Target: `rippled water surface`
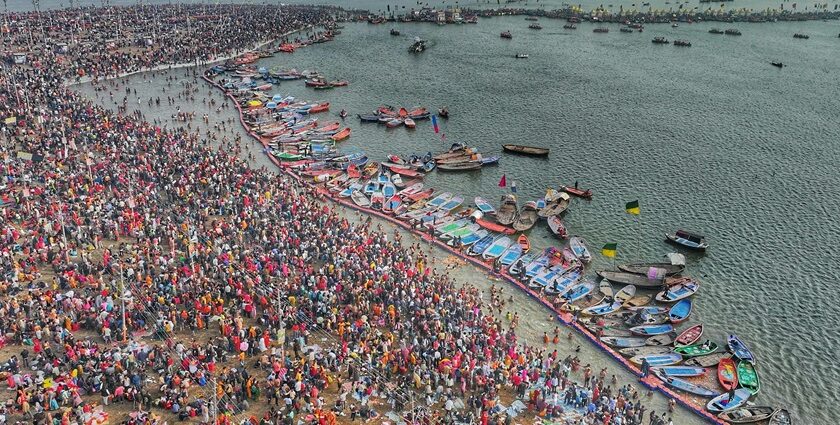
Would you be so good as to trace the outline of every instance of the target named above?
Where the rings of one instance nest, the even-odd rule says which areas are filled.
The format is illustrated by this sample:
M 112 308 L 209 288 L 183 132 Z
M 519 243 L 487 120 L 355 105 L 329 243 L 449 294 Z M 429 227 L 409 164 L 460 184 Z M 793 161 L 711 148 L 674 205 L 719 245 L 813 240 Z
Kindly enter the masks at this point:
M 347 25 L 338 40 L 265 60 L 260 65 L 319 70 L 332 79 L 348 79 L 351 86 L 322 93 L 304 88 L 302 81 L 282 83 L 273 91 L 305 99 L 333 101 L 332 120 L 343 107 L 354 116 L 383 104 L 450 108 L 452 118 L 440 124 L 448 142 L 442 143 L 425 121 L 416 130 L 392 129 L 347 118 L 354 135 L 342 145 L 349 150 L 363 150 L 379 161 L 388 153 L 408 154 L 442 150 L 456 140 L 502 156 L 500 165 L 469 174 L 432 173 L 426 184 L 471 197 L 479 195 L 496 202 L 503 192 L 496 184 L 503 174 L 517 183 L 520 201 L 539 198 L 549 185 L 578 182 L 596 193 L 592 202 L 575 201 L 566 218 L 571 232 L 586 237 L 593 249 L 611 241 L 619 243 L 619 263 L 636 260 L 656 261 L 674 248 L 663 242 L 663 233 L 683 226 L 704 233 L 713 247 L 704 255 L 688 254 L 689 272 L 703 283 L 690 323 L 704 322 L 709 336 L 721 343 L 728 333 L 737 332 L 755 351 L 763 389 L 756 403 L 788 406 L 801 424 L 835 424 L 840 412 L 834 400 L 840 391 L 840 375 L 833 355 L 840 347 L 840 339 L 834 325 L 840 317 L 835 297 L 840 267 L 833 253 L 840 242 L 837 214 L 840 210 L 840 85 L 836 82 L 840 63 L 839 23 L 813 22 L 737 25 L 745 35 L 737 37 L 707 34 L 713 24 L 651 25 L 643 33 L 623 34 L 613 25 L 609 34 L 593 34 L 591 24 L 580 24 L 577 31 L 563 31 L 561 21 L 543 20 L 543 31 L 530 31 L 522 17 L 484 19 L 477 25 L 439 27 L 425 24 Z M 551 147 L 548 160 L 514 156 L 500 153 L 503 142 Z M 657 35 L 691 40 L 691 49 L 651 44 L 650 40 Z M 405 52 L 414 35 L 430 40 L 430 49 L 418 56 Z M 529 235 L 540 246 L 554 242 L 543 223 Z M 525 308 L 540 333 L 549 326 L 541 309 Z M 636 218 L 623 213 L 624 203 L 638 198 L 643 214 Z M 591 270 L 613 266 L 597 255 Z M 793 32 L 809 32 L 811 40 L 794 40 Z M 514 40 L 500 40 L 499 31 L 510 29 Z M 388 36 L 391 26 L 401 29 L 403 37 Z M 530 53 L 530 60 L 514 60 L 516 52 Z M 785 62 L 784 70 L 770 66 L 770 61 Z M 144 83 L 153 89 L 162 83 Z

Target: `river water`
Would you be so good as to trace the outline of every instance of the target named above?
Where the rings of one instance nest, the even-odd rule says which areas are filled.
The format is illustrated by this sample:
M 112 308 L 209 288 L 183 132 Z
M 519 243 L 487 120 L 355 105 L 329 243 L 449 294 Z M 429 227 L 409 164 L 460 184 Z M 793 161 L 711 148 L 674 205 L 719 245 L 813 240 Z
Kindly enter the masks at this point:
M 496 186 L 502 175 L 517 183 L 519 202 L 540 197 L 548 186 L 575 182 L 595 192 L 592 202 L 575 201 L 565 219 L 571 232 L 585 237 L 594 251 L 607 242 L 618 242 L 618 263 L 639 260 L 654 261 L 675 249 L 662 241 L 665 232 L 684 227 L 704 233 L 712 246 L 705 255 L 688 254 L 688 272 L 702 283 L 689 324 L 704 322 L 709 337 L 721 344 L 728 333 L 738 333 L 756 353 L 763 387 L 756 404 L 787 406 L 801 424 L 834 424 L 840 413 L 833 396 L 840 393 L 840 372 L 831 353 L 840 349 L 840 338 L 833 325 L 840 317 L 834 297 L 840 266 L 832 254 L 840 239 L 836 215 L 840 208 L 840 147 L 840 106 L 838 22 L 812 22 L 722 25 L 718 24 L 649 25 L 643 33 L 592 33 L 592 24 L 579 24 L 577 32 L 562 30 L 563 21 L 542 20 L 543 31 L 530 31 L 521 16 L 483 20 L 477 25 L 439 27 L 427 24 L 348 24 L 336 41 L 263 60 L 261 66 L 319 70 L 331 79 L 349 79 L 350 86 L 325 92 L 306 89 L 301 81 L 281 83 L 273 91 L 305 99 L 332 101 L 332 120 L 342 108 L 351 113 L 352 137 L 341 145 L 348 150 L 363 150 L 376 161 L 389 153 L 406 154 L 442 150 L 456 140 L 502 157 L 500 165 L 469 174 L 432 173 L 425 184 L 469 198 L 479 195 L 496 202 L 506 190 Z M 451 120 L 440 122 L 446 143 L 424 121 L 414 130 L 360 124 L 354 114 L 369 112 L 381 104 L 450 108 Z M 545 320 L 546 312 L 519 296 L 525 313 L 524 330 L 536 336 L 554 327 Z M 513 156 L 500 152 L 503 142 L 551 147 L 548 160 Z M 160 76 L 185 74 L 179 69 L 146 81 L 142 76 L 130 77 L 142 97 L 160 95 L 165 85 Z M 692 48 L 651 44 L 650 40 L 657 35 L 691 40 Z M 430 40 L 430 49 L 417 56 L 405 52 L 414 35 Z M 542 223 L 529 234 L 537 245 L 557 243 Z M 712 26 L 740 28 L 742 37 L 707 34 Z M 638 199 L 643 213 L 637 218 L 624 213 L 624 203 Z M 597 255 L 590 270 L 612 267 L 612 263 Z M 147 111 L 150 117 L 167 118 L 173 107 Z M 182 104 L 186 110 L 205 111 L 200 102 Z M 684 413 L 675 424 L 699 423 Z M 810 33 L 811 40 L 792 39 L 793 32 Z M 512 30 L 513 40 L 499 39 L 502 30 Z M 402 37 L 388 36 L 390 27 L 401 29 Z M 208 97 L 208 88 L 201 85 L 197 98 Z M 768 62 L 781 61 L 789 66 L 778 70 Z M 513 59 L 519 52 L 531 54 L 528 60 Z M 81 89 L 94 96 L 88 85 Z

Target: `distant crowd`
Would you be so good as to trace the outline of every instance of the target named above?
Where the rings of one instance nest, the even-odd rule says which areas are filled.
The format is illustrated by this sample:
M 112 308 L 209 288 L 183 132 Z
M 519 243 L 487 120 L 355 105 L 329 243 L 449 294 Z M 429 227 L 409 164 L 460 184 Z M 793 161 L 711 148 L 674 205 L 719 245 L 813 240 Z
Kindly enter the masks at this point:
M 648 412 L 642 403 L 644 395 L 571 357 L 563 358 L 550 346 L 560 339 L 535 348 L 517 341 L 515 321 L 493 316 L 477 287 L 459 284 L 435 268 L 430 253 L 364 218 L 341 213 L 320 199 L 316 189 L 270 170 L 254 169 L 236 155 L 242 150 L 237 141 L 214 145 L 186 128 L 164 129 L 141 119 L 105 112 L 64 85 L 79 75 L 105 76 L 188 60 L 236 53 L 241 48 L 302 27 L 330 22 L 329 9 L 256 5 L 188 6 L 183 5 L 71 10 L 11 15 L 11 41 L 33 51 L 39 38 L 29 41 L 27 29 L 49 24 L 50 39 L 76 37 L 66 52 L 31 56 L 41 64 L 9 65 L 0 78 L 0 139 L 5 169 L 0 208 L 0 312 L 2 376 L 6 381 L 8 400 L 0 406 L 0 423 L 72 424 L 83 423 L 159 424 L 183 420 L 207 424 L 326 424 L 375 418 L 384 421 L 391 411 L 411 423 L 511 424 L 515 416 L 572 417 L 575 424 L 667 424 L 668 412 Z M 109 39 L 127 40 L 150 32 L 156 41 L 153 47 L 106 46 Z M 493 287 L 491 297 L 500 300 L 503 289 Z

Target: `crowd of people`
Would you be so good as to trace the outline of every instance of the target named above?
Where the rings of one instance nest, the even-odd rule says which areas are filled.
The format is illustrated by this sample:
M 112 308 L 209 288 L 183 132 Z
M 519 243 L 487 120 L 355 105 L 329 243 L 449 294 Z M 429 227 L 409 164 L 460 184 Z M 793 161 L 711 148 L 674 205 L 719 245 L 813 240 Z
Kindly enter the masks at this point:
M 240 141 L 222 140 L 215 145 L 187 128 L 165 129 L 134 116 L 116 115 L 97 107 L 64 84 L 79 74 L 106 76 L 179 61 L 198 54 L 230 55 L 245 45 L 330 19 L 327 9 L 265 6 L 212 6 L 213 13 L 225 12 L 227 25 L 176 43 L 185 21 L 201 21 L 202 6 L 145 6 L 109 9 L 117 13 L 47 12 L 38 21 L 68 19 L 86 30 L 75 37 L 92 37 L 69 47 L 69 53 L 45 55 L 43 61 L 64 57 L 53 66 L 8 66 L 0 92 L 0 139 L 5 167 L 0 228 L 2 366 L 10 398 L 0 409 L 0 424 L 11 422 L 47 424 L 103 423 L 156 424 L 181 420 L 225 424 L 329 424 L 360 420 L 390 420 L 392 413 L 411 423 L 457 423 L 508 424 L 525 415 L 589 424 L 627 425 L 665 422 L 667 413 L 646 412 L 640 394 L 571 357 L 561 358 L 550 342 L 532 347 L 516 339 L 516 318 L 501 318 L 502 300 L 493 287 L 493 305 L 486 305 L 477 286 L 459 284 L 436 266 L 427 246 L 403 240 L 402 233 L 387 231 L 368 218 L 343 212 L 323 200 L 315 188 L 268 169 L 254 169 L 239 156 Z M 139 33 L 144 20 L 165 43 L 127 53 L 100 45 L 105 39 Z M 11 40 L 25 45 L 23 29 L 36 27 L 35 14 L 15 15 Z M 173 8 L 183 9 L 177 19 L 167 17 Z M 116 15 L 123 29 L 111 27 Z

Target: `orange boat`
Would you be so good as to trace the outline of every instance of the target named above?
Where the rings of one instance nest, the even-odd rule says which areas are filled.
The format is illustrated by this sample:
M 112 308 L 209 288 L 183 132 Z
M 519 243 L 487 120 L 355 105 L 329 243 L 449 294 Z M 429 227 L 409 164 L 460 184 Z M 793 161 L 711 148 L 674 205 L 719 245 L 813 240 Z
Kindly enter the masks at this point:
M 478 220 L 474 221 L 482 227 L 491 231 L 502 233 L 506 235 L 511 235 L 515 233 L 515 229 L 500 224 L 481 219 L 476 219 Z
M 419 192 L 408 195 L 407 198 L 415 202 L 429 197 L 433 194 L 434 190 L 430 188 Z
M 349 136 L 350 138 L 351 130 L 348 126 L 348 128 L 345 128 L 331 137 L 333 141 L 341 141 L 347 139 Z
M 522 248 L 523 253 L 527 253 L 530 249 L 531 245 L 529 240 L 527 236 L 523 234 L 521 234 L 517 240 L 518 243 Z
M 408 111 L 404 108 L 400 108 L 398 113 L 399 117 L 406 117 L 409 115 Z
M 314 113 L 323 112 L 329 110 L 330 104 L 329 102 L 325 102 L 317 105 L 309 109 L 309 114 Z
M 735 363 L 731 358 L 725 358 L 720 360 L 718 367 L 718 379 L 722 387 L 727 390 L 734 390 L 738 385 L 738 378 Z
M 338 130 L 341 124 L 337 122 L 333 122 L 322 127 L 316 129 L 315 132 L 328 132 Z
M 410 116 L 417 116 L 427 114 L 428 112 L 427 108 L 421 108 L 423 107 L 419 108 L 416 108 L 408 112 L 409 117 Z
M 389 166 L 389 170 L 394 173 L 407 177 L 422 177 L 424 174 L 417 171 L 411 169 Z

